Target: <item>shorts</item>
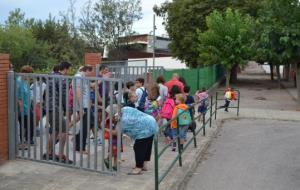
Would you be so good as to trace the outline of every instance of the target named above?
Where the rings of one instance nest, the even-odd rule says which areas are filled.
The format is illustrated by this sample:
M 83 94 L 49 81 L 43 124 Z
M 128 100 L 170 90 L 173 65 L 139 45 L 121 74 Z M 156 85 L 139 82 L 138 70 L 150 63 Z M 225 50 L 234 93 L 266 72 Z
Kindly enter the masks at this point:
M 207 111 L 207 107 L 205 106 L 199 106 L 198 109 L 198 113 L 205 114 Z
M 49 125 L 50 123 L 49 133 L 52 134 L 53 127 L 55 127 L 55 132 L 59 132 L 60 116 L 61 116 L 61 127 L 62 133 L 66 133 L 66 122 L 65 118 L 58 113 L 60 112 L 55 112 L 53 115 L 53 112 L 49 112 Z M 53 116 L 55 116 L 55 120 L 53 124 Z
M 186 125 L 188 126 L 179 126 L 179 137 L 181 140 L 185 140 L 186 142 L 187 138 L 187 134 L 188 128 L 190 126 Z M 177 140 L 173 138 L 177 137 L 177 129 L 175 128 L 176 129 L 171 129 L 172 133 L 172 136 L 173 140 Z

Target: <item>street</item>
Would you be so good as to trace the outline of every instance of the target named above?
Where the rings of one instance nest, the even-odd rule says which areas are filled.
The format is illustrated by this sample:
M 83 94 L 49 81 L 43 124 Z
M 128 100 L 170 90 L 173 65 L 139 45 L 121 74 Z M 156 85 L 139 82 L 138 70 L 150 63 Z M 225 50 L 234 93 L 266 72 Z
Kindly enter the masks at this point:
M 299 122 L 268 120 L 253 120 L 245 119 L 226 122 L 220 133 L 221 134 L 210 147 L 204 160 L 199 165 L 190 181 L 189 181 L 186 190 L 192 190 L 200 189 L 203 190 L 300 190 L 300 129 Z

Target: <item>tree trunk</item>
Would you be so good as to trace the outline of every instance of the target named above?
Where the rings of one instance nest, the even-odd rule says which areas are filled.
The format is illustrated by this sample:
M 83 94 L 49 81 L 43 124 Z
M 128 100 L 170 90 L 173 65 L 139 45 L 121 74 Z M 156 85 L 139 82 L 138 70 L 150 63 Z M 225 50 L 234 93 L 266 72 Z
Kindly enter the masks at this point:
M 226 69 L 226 88 L 230 87 L 230 83 L 231 73 L 231 69 Z
M 274 78 L 273 65 L 274 64 L 270 63 L 270 73 L 271 79 L 273 82 Z
M 231 70 L 230 82 L 236 84 L 237 80 L 238 70 L 238 64 L 237 64 L 233 66 Z
M 286 81 L 290 81 L 290 63 L 289 62 L 286 66 L 285 64 L 285 79 Z
M 299 109 L 300 107 L 300 62 L 297 63 L 296 77 L 297 91 L 298 95 L 297 104 Z
M 280 65 L 276 65 L 276 69 L 277 79 L 279 87 L 280 89 L 281 87 L 281 80 L 280 69 Z

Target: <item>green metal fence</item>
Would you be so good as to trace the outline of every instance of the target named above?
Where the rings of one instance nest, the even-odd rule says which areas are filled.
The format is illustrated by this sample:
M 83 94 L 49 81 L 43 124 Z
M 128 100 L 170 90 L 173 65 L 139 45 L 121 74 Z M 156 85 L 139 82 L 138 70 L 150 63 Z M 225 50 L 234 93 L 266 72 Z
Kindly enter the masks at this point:
M 194 93 L 202 87 L 209 88 L 218 81 L 224 76 L 224 70 L 222 66 L 220 65 L 212 65 L 214 66 L 201 67 L 194 69 L 179 69 L 169 70 L 165 71 L 163 75 L 164 77 L 167 81 L 171 79 L 173 74 L 173 73 L 177 73 L 181 76 L 184 77 L 188 85 L 191 86 L 191 93 Z M 157 78 L 159 75 L 159 73 L 154 73 L 154 78 Z
M 187 141 L 183 148 L 180 147 L 179 127 L 177 127 L 177 134 L 175 138 L 177 142 L 177 147 L 178 151 L 176 156 L 171 160 L 171 164 L 165 169 L 159 173 L 159 163 L 160 159 L 166 151 L 171 146 L 168 144 L 163 147 L 159 147 L 159 138 L 161 133 L 170 125 L 172 121 L 177 120 L 180 115 L 179 115 L 171 120 L 166 124 L 160 127 L 160 131 L 154 138 L 154 154 L 155 176 L 155 190 L 159 190 L 159 185 L 169 173 L 178 161 L 179 166 L 182 167 L 182 155 L 188 147 L 193 142 L 195 148 L 197 148 L 197 141 L 196 137 L 200 134 L 201 130 L 204 137 L 206 134 L 206 126 L 212 127 L 212 118 L 217 119 L 217 113 L 219 108 L 218 105 L 218 101 L 224 100 L 223 95 L 219 95 L 225 91 L 217 91 L 214 98 L 212 95 L 210 98 L 210 103 L 205 114 L 199 115 L 193 118 L 193 122 L 197 121 L 201 116 L 202 119 L 201 127 L 196 129 L 192 131 L 192 138 Z M 240 105 L 240 90 L 235 90 L 238 96 L 236 101 L 238 102 L 237 106 L 227 107 L 230 108 L 237 109 L 237 116 L 239 115 Z M 189 109 L 195 109 L 199 106 L 201 102 L 197 102 L 189 107 Z

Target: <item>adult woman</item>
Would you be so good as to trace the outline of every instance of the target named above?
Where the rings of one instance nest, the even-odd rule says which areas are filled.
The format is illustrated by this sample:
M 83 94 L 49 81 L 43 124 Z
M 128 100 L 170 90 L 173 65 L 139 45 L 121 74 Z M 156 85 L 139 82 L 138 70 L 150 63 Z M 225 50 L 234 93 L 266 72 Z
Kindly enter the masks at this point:
M 138 175 L 142 174 L 142 170 L 147 170 L 146 164 L 150 161 L 151 156 L 152 146 L 154 136 L 158 131 L 156 120 L 151 116 L 135 109 L 130 107 L 124 107 L 122 110 L 122 115 L 121 119 L 122 127 L 122 132 L 127 135 L 135 141 L 134 145 L 134 149 L 136 165 L 134 169 L 128 175 Z

